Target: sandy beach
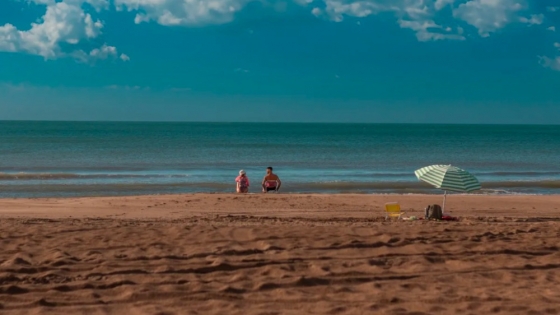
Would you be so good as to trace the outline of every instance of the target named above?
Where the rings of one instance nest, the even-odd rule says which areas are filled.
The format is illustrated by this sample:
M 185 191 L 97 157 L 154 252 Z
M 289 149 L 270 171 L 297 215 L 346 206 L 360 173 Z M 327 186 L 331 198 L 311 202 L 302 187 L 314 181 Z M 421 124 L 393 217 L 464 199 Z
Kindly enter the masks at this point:
M 439 195 L 278 195 L 190 194 L 151 196 L 43 199 L 0 199 L 0 314 L 369 314 L 560 314 L 560 196 L 516 196 L 452 195 L 447 198 L 447 209 L 461 220 L 455 222 L 384 222 L 383 203 L 399 201 L 407 215 L 420 216 L 426 204 L 443 202 Z

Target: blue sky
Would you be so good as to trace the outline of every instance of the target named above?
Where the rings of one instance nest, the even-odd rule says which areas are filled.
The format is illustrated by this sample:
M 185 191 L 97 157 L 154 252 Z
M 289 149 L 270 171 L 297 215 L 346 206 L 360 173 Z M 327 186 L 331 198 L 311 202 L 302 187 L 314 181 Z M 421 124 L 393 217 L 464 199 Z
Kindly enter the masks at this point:
M 560 123 L 560 2 L 552 0 L 259 0 L 4 0 L 0 2 L 0 119 L 89 120 L 363 122 L 429 123 L 434 122 L 469 123 Z

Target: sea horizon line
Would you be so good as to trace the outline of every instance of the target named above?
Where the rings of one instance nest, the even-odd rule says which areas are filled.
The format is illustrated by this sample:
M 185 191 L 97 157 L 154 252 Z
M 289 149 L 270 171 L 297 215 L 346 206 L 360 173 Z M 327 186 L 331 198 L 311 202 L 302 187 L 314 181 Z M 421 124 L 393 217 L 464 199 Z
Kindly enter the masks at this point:
M 560 122 L 557 124 L 551 124 L 545 123 L 541 124 L 533 123 L 455 123 L 449 122 L 445 123 L 437 122 L 425 122 L 421 123 L 413 122 L 408 123 L 406 122 L 317 122 L 311 121 L 307 122 L 289 121 L 198 121 L 152 120 L 36 120 L 32 119 L 28 120 L 8 120 L 0 119 L 0 123 L 13 123 L 18 122 L 22 123 L 26 122 L 33 123 L 50 123 L 54 122 L 63 123 L 137 123 L 170 124 L 287 124 L 328 125 L 411 125 L 420 126 L 427 125 L 450 126 L 560 126 Z

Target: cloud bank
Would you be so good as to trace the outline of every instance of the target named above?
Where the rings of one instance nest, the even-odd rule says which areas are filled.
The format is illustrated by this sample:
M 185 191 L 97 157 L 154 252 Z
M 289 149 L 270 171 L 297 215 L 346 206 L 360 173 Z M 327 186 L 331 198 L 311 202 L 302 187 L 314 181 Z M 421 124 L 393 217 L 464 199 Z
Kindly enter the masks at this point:
M 541 27 L 545 30 L 555 32 L 557 27 L 551 22 L 560 20 L 560 7 L 547 7 L 543 9 L 535 0 L 26 0 L 46 9 L 44 15 L 27 30 L 20 30 L 8 23 L 0 27 L 0 51 L 24 53 L 41 56 L 48 60 L 63 57 L 71 57 L 84 62 L 113 58 L 128 61 L 128 55 L 119 53 L 116 47 L 106 44 L 86 50 L 82 47 L 84 43 L 97 42 L 105 24 L 93 16 L 104 10 L 128 11 L 135 13 L 134 23 L 155 23 L 165 26 L 182 26 L 187 27 L 222 24 L 232 22 L 242 10 L 250 4 L 256 2 L 275 6 L 291 2 L 304 8 L 317 17 L 339 23 L 347 18 L 361 18 L 382 14 L 392 14 L 400 28 L 410 29 L 419 41 L 456 40 L 466 40 L 474 36 L 487 37 L 504 29 L 511 24 L 518 24 L 530 27 Z M 560 71 L 560 56 L 540 57 L 542 65 Z
M 13 52 L 21 52 L 41 56 L 48 60 L 66 56 L 71 56 L 82 61 L 89 61 L 97 59 L 106 59 L 113 56 L 118 56 L 116 48 L 105 44 L 88 52 L 75 48 L 79 44 L 97 38 L 101 33 L 104 25 L 102 21 L 94 19 L 90 13 L 86 13 L 84 8 L 87 4 L 94 12 L 109 8 L 109 0 L 67 0 L 63 1 L 47 0 L 31 0 L 34 4 L 45 6 L 45 12 L 38 23 L 32 23 L 30 30 L 20 31 L 10 23 L 0 26 L 0 51 Z M 63 49 L 64 44 L 73 48 Z M 128 57 L 125 55 L 120 55 L 121 59 Z

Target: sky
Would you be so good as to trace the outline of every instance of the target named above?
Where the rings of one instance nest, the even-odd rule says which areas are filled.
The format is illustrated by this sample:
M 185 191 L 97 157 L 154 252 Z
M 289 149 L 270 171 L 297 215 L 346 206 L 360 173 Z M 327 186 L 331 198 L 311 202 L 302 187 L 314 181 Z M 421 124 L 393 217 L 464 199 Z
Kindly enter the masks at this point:
M 0 120 L 101 120 L 124 121 L 347 122 L 388 123 L 483 123 L 560 124 L 560 0 L 144 0 L 0 0 Z

